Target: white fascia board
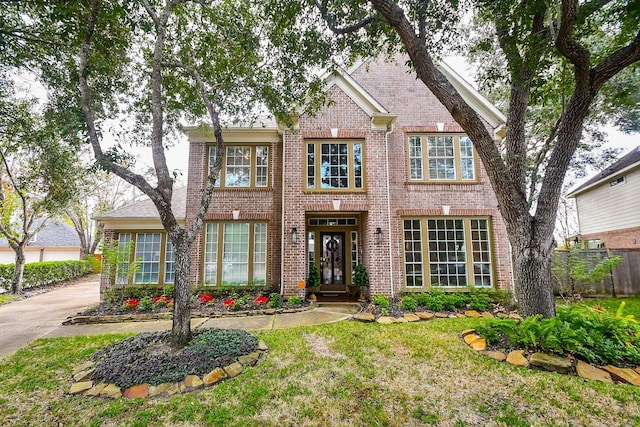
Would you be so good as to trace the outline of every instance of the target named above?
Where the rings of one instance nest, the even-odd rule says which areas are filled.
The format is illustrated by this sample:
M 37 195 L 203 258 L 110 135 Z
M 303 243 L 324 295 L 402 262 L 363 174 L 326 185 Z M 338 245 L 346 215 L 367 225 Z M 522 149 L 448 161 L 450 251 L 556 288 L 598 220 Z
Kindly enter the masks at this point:
M 437 66 L 449 81 L 460 94 L 466 103 L 470 106 L 495 129 L 499 128 L 506 123 L 506 116 L 484 97 L 471 85 L 453 70 L 450 66 L 443 62 L 439 62 Z
M 334 71 L 327 81 L 327 90 L 329 89 L 334 85 L 338 86 L 350 98 L 368 115 L 371 117 L 376 113 L 388 114 L 390 112 L 383 106 L 357 83 L 354 79 L 343 71 L 338 69 L 339 70 Z
M 275 127 L 225 127 L 222 129 L 224 142 L 276 142 L 280 140 L 279 128 Z M 183 127 L 184 132 L 186 133 L 190 142 L 209 142 L 214 141 L 215 137 L 212 129 L 208 129 L 199 126 Z

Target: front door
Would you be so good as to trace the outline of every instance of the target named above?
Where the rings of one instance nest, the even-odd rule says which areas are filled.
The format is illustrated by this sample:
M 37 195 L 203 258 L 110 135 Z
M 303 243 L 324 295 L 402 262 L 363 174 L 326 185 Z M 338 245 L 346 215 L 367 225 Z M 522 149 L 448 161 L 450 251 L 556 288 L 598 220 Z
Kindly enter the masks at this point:
M 345 273 L 345 232 L 324 232 L 320 233 L 321 241 L 321 264 L 320 268 L 321 274 L 321 292 L 333 292 L 346 290 Z

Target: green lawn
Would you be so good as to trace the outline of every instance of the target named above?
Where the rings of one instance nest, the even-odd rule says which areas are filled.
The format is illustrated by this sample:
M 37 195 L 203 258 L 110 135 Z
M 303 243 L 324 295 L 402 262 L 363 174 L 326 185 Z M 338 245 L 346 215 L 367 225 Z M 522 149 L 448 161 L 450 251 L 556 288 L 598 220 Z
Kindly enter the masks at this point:
M 0 363 L 0 425 L 25 426 L 37 425 L 92 426 L 110 425 L 147 426 L 177 425 L 186 426 L 409 426 L 427 425 L 458 426 L 594 425 L 623 426 L 640 425 L 640 387 L 590 382 L 575 377 L 518 368 L 476 354 L 458 339 L 458 333 L 483 321 L 476 319 L 447 319 L 386 326 L 346 321 L 318 326 L 265 332 L 258 334 L 272 349 L 260 363 L 234 379 L 195 393 L 152 400 L 107 400 L 65 395 L 73 365 L 87 359 L 97 349 L 124 336 L 109 336 L 45 339 L 38 340 Z

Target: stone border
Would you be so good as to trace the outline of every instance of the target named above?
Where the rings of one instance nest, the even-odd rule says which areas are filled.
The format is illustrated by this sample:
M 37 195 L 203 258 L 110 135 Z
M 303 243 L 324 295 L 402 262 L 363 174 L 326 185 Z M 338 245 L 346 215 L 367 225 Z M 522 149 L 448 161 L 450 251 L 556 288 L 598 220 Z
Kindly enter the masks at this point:
M 64 325 L 87 324 L 112 323 L 133 322 L 139 322 L 163 320 L 172 320 L 173 316 L 173 312 L 165 312 L 161 313 L 134 314 L 91 316 L 84 316 L 80 315 L 72 317 L 61 323 Z M 271 315 L 289 313 L 295 313 L 307 311 L 316 308 L 312 305 L 310 306 L 290 309 L 278 308 L 272 308 L 256 310 L 250 310 L 223 312 L 217 312 L 207 313 L 199 311 L 192 311 L 191 318 L 211 318 L 234 317 L 246 317 L 262 315 Z
M 479 336 L 474 329 L 469 329 L 462 332 L 460 336 L 468 346 L 477 352 L 500 362 L 505 361 L 512 365 L 527 368 L 535 367 L 548 371 L 568 375 L 576 375 L 582 378 L 610 383 L 614 382 L 640 386 L 640 366 L 633 369 L 616 367 L 612 365 L 597 367 L 583 361 L 540 352 L 529 354 L 524 350 L 513 350 L 508 354 L 498 351 L 488 351 L 485 339 Z
M 205 387 L 213 386 L 223 380 L 233 378 L 241 374 L 245 367 L 255 366 L 269 348 L 264 341 L 259 341 L 257 350 L 247 355 L 239 356 L 236 362 L 221 368 L 217 368 L 206 374 L 202 378 L 196 375 L 187 375 L 183 381 L 172 383 L 164 383 L 156 385 L 142 384 L 133 385 L 123 390 L 115 384 L 109 383 L 101 383 L 95 384 L 90 379 L 95 369 L 95 362 L 88 361 L 76 366 L 72 374 L 73 382 L 67 394 L 116 399 L 123 397 L 131 399 L 136 398 L 152 398 L 172 395 L 189 392 Z
M 382 324 L 404 323 L 431 320 L 435 318 L 483 318 L 487 319 L 500 318 L 510 318 L 516 320 L 523 320 L 516 312 L 508 313 L 498 312 L 495 316 L 492 313 L 485 311 L 481 313 L 475 310 L 467 310 L 463 313 L 437 312 L 423 312 L 405 313 L 403 317 L 398 318 L 387 316 L 383 316 L 376 319 L 376 316 L 372 313 L 361 313 L 354 316 L 354 320 L 365 322 L 376 322 Z

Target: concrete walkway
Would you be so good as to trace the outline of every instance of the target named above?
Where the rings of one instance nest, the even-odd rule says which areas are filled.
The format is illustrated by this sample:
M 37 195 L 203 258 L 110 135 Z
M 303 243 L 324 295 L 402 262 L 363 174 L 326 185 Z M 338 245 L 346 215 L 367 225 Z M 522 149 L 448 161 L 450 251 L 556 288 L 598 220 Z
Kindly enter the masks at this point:
M 60 288 L 25 299 L 0 306 L 0 358 L 13 354 L 21 347 L 38 338 L 48 336 L 54 331 L 61 327 L 61 323 L 69 317 L 83 311 L 99 302 L 99 281 L 88 281 Z
M 61 288 L 32 297 L 0 306 L 0 358 L 13 354 L 21 347 L 38 338 L 119 333 L 133 333 L 150 332 L 170 329 L 173 323 L 169 320 L 159 321 L 77 325 L 61 325 L 67 318 L 85 310 L 99 302 L 99 281 L 87 281 Z M 302 312 L 259 316 L 216 318 L 192 318 L 192 328 L 212 327 L 226 329 L 268 330 L 335 322 L 348 319 L 359 312 L 359 304 L 319 303 L 315 309 Z

